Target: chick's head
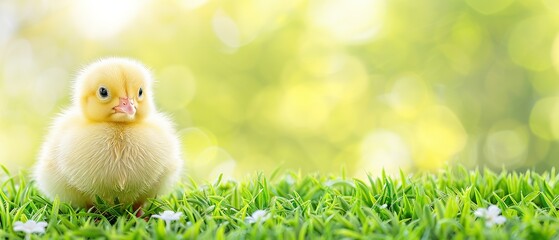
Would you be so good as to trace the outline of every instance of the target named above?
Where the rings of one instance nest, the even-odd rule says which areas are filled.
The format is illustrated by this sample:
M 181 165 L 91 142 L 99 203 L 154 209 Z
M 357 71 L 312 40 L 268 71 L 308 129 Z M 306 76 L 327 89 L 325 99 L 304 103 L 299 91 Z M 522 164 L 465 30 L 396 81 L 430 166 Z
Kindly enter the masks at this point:
M 77 104 L 87 119 L 98 122 L 115 122 L 130 123 L 141 120 L 147 116 L 154 108 L 151 85 L 153 80 L 149 71 L 142 64 L 130 59 L 120 58 L 108 58 L 96 62 L 86 67 L 78 77 L 75 86 L 74 104 Z

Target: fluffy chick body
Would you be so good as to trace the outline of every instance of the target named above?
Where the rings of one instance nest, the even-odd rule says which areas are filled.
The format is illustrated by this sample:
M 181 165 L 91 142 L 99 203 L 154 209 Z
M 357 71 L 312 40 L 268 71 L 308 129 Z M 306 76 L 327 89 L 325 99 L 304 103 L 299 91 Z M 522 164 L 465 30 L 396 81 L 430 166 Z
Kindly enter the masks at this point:
M 75 95 L 74 105 L 56 119 L 44 144 L 34 171 L 34 176 L 39 189 L 53 199 L 57 195 L 61 201 L 70 202 L 73 206 L 85 207 L 93 205 L 96 195 L 111 203 L 117 199 L 122 203 L 132 203 L 139 207 L 148 197 L 154 197 L 168 189 L 179 177 L 182 167 L 180 145 L 171 123 L 165 116 L 154 109 L 151 97 L 151 78 L 143 66 L 128 59 L 106 59 L 94 64 L 95 66 L 87 68 L 77 80 L 75 91 L 80 92 Z M 132 104 L 136 100 L 134 115 L 114 110 L 105 115 L 103 107 L 95 106 L 96 100 L 90 96 L 91 88 L 95 92 L 100 86 L 105 87 L 116 95 L 123 95 L 120 88 L 124 88 Z M 130 92 L 136 92 L 138 86 L 143 87 L 149 99 L 135 99 Z M 98 99 L 102 106 L 106 99 Z M 140 84 L 131 84 L 131 79 Z M 133 89 L 128 92 L 126 88 Z

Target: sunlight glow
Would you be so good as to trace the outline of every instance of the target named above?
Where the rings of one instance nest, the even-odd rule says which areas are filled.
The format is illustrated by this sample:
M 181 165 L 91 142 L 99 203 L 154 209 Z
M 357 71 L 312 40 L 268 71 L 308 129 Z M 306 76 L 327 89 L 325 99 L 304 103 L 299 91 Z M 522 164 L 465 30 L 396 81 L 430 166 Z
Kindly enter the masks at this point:
M 548 23 L 552 22 L 552 19 L 546 16 L 537 16 L 521 21 L 513 30 L 510 35 L 508 50 L 511 58 L 514 62 L 528 69 L 536 71 L 541 71 L 547 69 L 550 65 L 549 53 L 550 53 L 553 42 L 554 32 L 545 27 Z
M 451 110 L 444 106 L 439 105 L 431 107 L 422 113 L 415 126 L 415 145 L 417 152 L 417 157 L 416 162 L 419 168 L 426 169 L 436 169 L 444 166 L 450 159 L 454 155 L 461 151 L 465 146 L 467 139 L 467 134 L 460 121 L 456 115 Z
M 207 173 L 208 173 L 208 179 L 214 179 L 218 178 L 221 174 L 227 179 L 231 179 L 235 177 L 235 173 L 237 162 L 232 157 L 225 149 L 219 147 L 213 146 L 205 149 L 198 157 L 195 161 L 195 167 L 193 169 Z
M 311 1 L 310 5 L 311 9 L 308 18 L 312 26 L 322 30 L 339 40 L 348 43 L 362 42 L 373 38 L 380 30 L 384 19 L 386 4 L 384 0 L 328 0 L 326 1 Z
M 559 32 L 555 38 L 552 51 L 552 58 L 553 64 L 557 73 L 559 73 Z
M 361 167 L 358 169 L 363 169 L 369 173 L 376 175 L 380 174 L 383 169 L 389 174 L 397 174 L 400 169 L 405 170 L 410 168 L 412 164 L 411 153 L 408 145 L 400 135 L 391 131 L 380 129 L 371 133 L 365 138 L 361 144 Z
M 241 46 L 240 35 L 239 30 L 235 21 L 231 18 L 222 10 L 218 10 L 215 14 L 212 21 L 212 26 L 215 33 L 219 40 L 228 47 L 233 48 L 237 48 Z
M 15 32 L 17 28 L 17 23 L 16 21 L 17 13 L 15 9 L 15 6 L 7 3 L 3 1 L 4 2 L 0 2 L 0 45 L 1 45 L 8 41 L 12 36 Z
M 554 13 L 559 13 L 559 1 L 555 0 L 543 0 L 544 5 L 551 11 L 556 12 Z
M 480 13 L 488 15 L 489 14 L 497 13 L 498 12 L 504 9 L 510 5 L 515 1 L 513 0 L 493 0 L 489 1 L 485 0 L 466 0 L 466 3 L 471 7 Z
M 312 172 L 338 173 L 342 166 L 348 177 L 357 172 L 378 173 L 383 166 L 390 172 L 403 167 L 410 171 L 433 171 L 447 164 L 463 164 L 469 168 L 484 166 L 498 170 L 502 166 L 542 169 L 558 165 L 559 152 L 555 148 L 559 137 L 559 0 L 523 0 L 405 1 L 371 0 L 242 0 L 232 1 L 198 0 L 159 1 L 149 0 L 72 0 L 52 1 L 0 0 L 0 162 L 15 172 L 18 166 L 32 166 L 54 116 L 72 105 L 71 97 L 77 94 L 71 86 L 82 67 L 99 58 L 117 56 L 132 58 L 144 63 L 153 73 L 154 102 L 157 110 L 173 120 L 180 140 L 188 175 L 199 181 L 223 170 L 229 174 L 270 173 L 277 168 L 299 170 L 304 174 Z
M 178 132 L 182 145 L 182 149 L 185 155 L 189 157 L 194 159 L 198 157 L 203 151 L 209 147 L 215 146 L 217 143 L 216 137 L 209 131 L 204 129 L 193 127 L 183 129 Z
M 522 125 L 515 122 L 502 122 L 495 124 L 494 129 L 489 133 L 485 142 L 484 151 L 486 158 L 492 160 L 488 162 L 497 167 L 505 166 L 509 167 L 513 167 L 518 164 L 520 164 L 525 157 L 529 142 L 529 136 L 528 131 L 525 126 Z
M 323 125 L 329 116 L 332 109 L 332 104 L 329 103 L 325 97 L 326 94 L 324 89 L 321 85 L 315 84 L 307 83 L 305 84 L 299 84 L 291 87 L 286 90 L 279 108 L 279 117 L 284 125 L 287 129 L 291 128 L 300 131 L 318 131 Z
M 183 6 L 188 9 L 193 10 L 202 6 L 208 2 L 207 0 L 183 0 L 182 3 Z
M 533 133 L 539 137 L 548 140 L 555 140 L 559 139 L 559 97 L 551 97 L 538 100 L 532 109 L 530 117 L 530 128 Z
M 196 91 L 196 82 L 194 76 L 188 68 L 178 65 L 174 65 L 165 68 L 157 74 L 158 84 L 155 85 L 155 89 L 157 96 L 156 102 L 161 105 L 162 108 L 169 111 L 183 109 L 191 102 L 195 95 Z
M 127 26 L 132 21 L 144 4 L 145 0 L 138 1 L 130 0 L 113 1 L 109 0 L 81 0 L 75 2 L 75 5 L 72 10 L 72 16 L 75 20 L 74 22 L 77 30 L 87 38 L 92 39 L 104 39 L 109 38 L 117 34 Z
M 19 96 L 21 92 L 25 92 L 29 88 L 31 80 L 34 79 L 37 66 L 36 57 L 31 44 L 28 39 L 16 39 L 8 44 L 3 53 L 3 61 L 5 61 L 0 68 L 0 78 L 2 78 L 4 84 L 10 86 L 10 91 L 6 91 L 4 94 L 13 97 Z
M 427 86 L 417 75 L 408 74 L 397 79 L 388 93 L 383 97 L 396 113 L 404 117 L 409 118 L 414 117 L 425 108 L 428 103 L 430 93 Z

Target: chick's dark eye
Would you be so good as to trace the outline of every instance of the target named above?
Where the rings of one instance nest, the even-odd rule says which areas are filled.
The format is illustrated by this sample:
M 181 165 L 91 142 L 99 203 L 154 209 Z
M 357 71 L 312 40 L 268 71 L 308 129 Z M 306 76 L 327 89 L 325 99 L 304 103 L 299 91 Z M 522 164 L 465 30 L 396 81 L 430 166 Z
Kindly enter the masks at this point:
M 139 97 L 142 97 L 143 95 L 143 90 L 144 89 L 140 88 L 138 94 Z
M 100 87 L 98 91 L 99 91 L 99 96 L 102 98 L 107 98 L 108 96 L 108 90 L 104 87 Z

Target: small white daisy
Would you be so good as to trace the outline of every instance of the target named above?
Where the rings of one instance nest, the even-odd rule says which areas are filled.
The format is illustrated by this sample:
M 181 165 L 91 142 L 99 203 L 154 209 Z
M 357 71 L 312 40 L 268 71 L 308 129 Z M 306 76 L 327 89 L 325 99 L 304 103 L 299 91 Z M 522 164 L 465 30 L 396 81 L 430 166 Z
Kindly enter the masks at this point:
M 26 239 L 30 239 L 30 235 L 34 233 L 45 233 L 45 229 L 48 224 L 44 221 L 38 222 L 31 220 L 29 220 L 24 223 L 20 221 L 16 221 L 13 225 L 13 230 L 16 231 L 25 232 L 26 234 Z
M 499 225 L 503 224 L 506 220 L 506 218 L 505 217 L 500 215 L 501 214 L 501 210 L 495 205 L 490 205 L 487 209 L 483 208 L 480 208 L 475 211 L 474 214 L 476 217 L 485 219 L 485 223 L 487 227 L 491 227 L 494 225 Z
M 257 222 L 263 222 L 267 220 L 270 217 L 268 212 L 265 210 L 258 210 L 254 212 L 253 213 L 251 216 L 246 217 L 245 221 L 251 224 Z
M 152 215 L 152 218 L 157 218 L 165 221 L 167 230 L 170 231 L 170 225 L 172 221 L 174 221 L 179 220 L 182 216 L 182 212 L 176 212 L 168 210 L 165 211 L 159 214 L 156 214 Z

